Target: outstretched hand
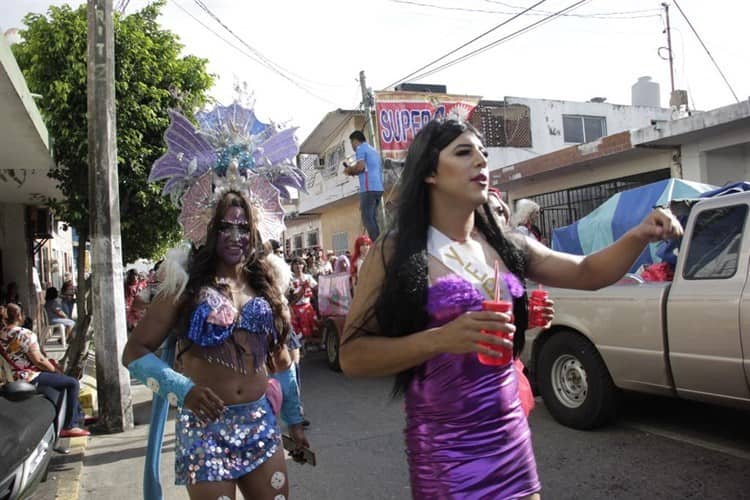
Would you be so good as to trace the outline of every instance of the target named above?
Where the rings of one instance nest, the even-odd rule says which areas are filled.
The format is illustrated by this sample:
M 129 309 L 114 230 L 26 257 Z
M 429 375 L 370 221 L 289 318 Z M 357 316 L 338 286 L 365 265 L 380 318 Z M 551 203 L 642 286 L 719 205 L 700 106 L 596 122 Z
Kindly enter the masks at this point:
M 663 240 L 670 240 L 678 238 L 683 235 L 683 229 L 681 224 L 669 209 L 659 208 L 655 208 L 634 230 L 635 234 L 645 243 L 651 243 Z

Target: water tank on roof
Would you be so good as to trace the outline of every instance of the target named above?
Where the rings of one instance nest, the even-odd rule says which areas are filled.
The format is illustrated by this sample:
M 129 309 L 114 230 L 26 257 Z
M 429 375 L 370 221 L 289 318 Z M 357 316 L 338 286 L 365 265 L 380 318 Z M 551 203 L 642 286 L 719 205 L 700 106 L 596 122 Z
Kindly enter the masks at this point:
M 631 87 L 632 105 L 635 106 L 640 106 L 661 107 L 660 100 L 660 87 L 658 83 L 651 81 L 651 76 L 638 77 L 638 81 Z

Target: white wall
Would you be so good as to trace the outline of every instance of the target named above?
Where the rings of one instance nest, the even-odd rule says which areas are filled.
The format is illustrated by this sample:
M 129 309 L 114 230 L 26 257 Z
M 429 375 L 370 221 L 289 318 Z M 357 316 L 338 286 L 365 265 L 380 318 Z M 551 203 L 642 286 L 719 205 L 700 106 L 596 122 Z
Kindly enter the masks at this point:
M 723 149 L 707 152 L 705 158 L 705 168 L 708 183 L 720 186 L 733 182 L 742 181 L 749 178 L 750 164 L 748 153 L 749 146 L 746 144 Z
M 308 187 L 308 194 L 300 193 L 299 212 L 304 213 L 354 194 L 358 192 L 359 188 L 358 178 L 344 175 L 342 166 L 338 165 L 336 169 L 336 174 L 332 176 L 325 175 L 325 171 L 317 171 L 313 179 L 312 185 Z M 349 135 L 356 130 L 354 119 L 350 119 L 350 121 L 336 136 L 332 136 L 328 145 L 326 153 L 343 142 L 345 149 L 345 155 L 348 162 L 353 162 L 355 153 L 350 146 Z
M 745 180 L 749 178 L 747 147 L 750 143 L 750 130 L 743 129 L 724 131 L 716 136 L 696 140 L 682 146 L 682 159 L 683 175 L 685 179 L 717 185 L 722 185 L 727 182 Z M 745 151 L 745 153 L 740 152 L 736 150 Z
M 489 163 L 492 171 L 527 159 L 564 148 L 575 144 L 565 142 L 563 132 L 563 115 L 601 116 L 606 118 L 606 134 L 610 135 L 627 130 L 649 126 L 652 120 L 669 120 L 672 112 L 668 109 L 640 106 L 621 105 L 606 103 L 579 102 L 513 97 L 505 97 L 507 104 L 518 104 L 528 106 L 530 113 L 530 120 L 532 131 L 532 148 L 489 148 Z
M 0 204 L 0 248 L 2 249 L 4 286 L 14 281 L 18 284 L 21 301 L 28 313 L 33 285 L 30 279 L 30 264 L 27 254 L 25 235 L 25 212 L 24 205 L 18 204 Z
M 291 247 L 292 251 L 299 249 L 294 246 L 294 240 L 295 236 L 301 235 L 303 239 L 303 243 L 302 248 L 307 248 L 307 234 L 314 231 L 318 230 L 318 246 L 322 246 L 322 229 L 320 217 L 313 218 L 303 218 L 287 221 L 287 229 L 285 233 L 285 238 L 291 240 Z
M 55 220 L 55 225 L 53 233 L 53 237 L 50 242 L 52 252 L 51 259 L 57 261 L 56 272 L 54 272 L 55 266 L 51 261 L 53 271 L 51 277 L 52 285 L 61 290 L 63 280 L 65 273 L 70 273 L 74 280 L 76 276 L 76 269 L 73 260 L 73 253 L 72 230 L 69 228 L 65 229 L 66 225 Z

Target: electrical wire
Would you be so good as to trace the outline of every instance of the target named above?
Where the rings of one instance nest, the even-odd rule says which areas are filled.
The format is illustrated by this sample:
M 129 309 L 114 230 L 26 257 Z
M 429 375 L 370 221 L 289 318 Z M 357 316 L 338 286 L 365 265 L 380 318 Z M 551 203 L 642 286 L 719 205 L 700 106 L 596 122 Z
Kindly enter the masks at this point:
M 534 8 L 546 2 L 548 0 L 540 0 L 523 11 L 516 14 L 491 28 L 454 49 L 426 64 L 409 74 L 386 87 L 394 87 L 410 78 L 421 71 L 448 57 L 469 45 L 495 31 L 505 25 L 520 17 L 520 16 Z
M 642 14 L 648 12 L 654 15 L 645 17 L 656 17 L 661 10 L 662 9 L 644 9 L 616 12 L 604 12 L 572 14 L 565 14 L 565 16 L 576 17 L 604 17 L 624 15 Z M 485 3 L 496 4 L 509 8 L 517 9 L 521 9 L 524 7 L 497 0 L 483 0 Z M 551 11 L 544 11 L 540 9 L 535 9 L 535 12 L 546 14 L 554 13 Z M 639 18 L 640 16 L 634 17 L 624 17 L 621 19 Z
M 654 9 L 644 10 L 637 11 L 608 12 L 581 14 L 564 14 L 562 16 L 605 20 L 628 20 L 659 17 L 658 10 Z M 470 12 L 488 14 L 494 14 L 511 15 L 518 14 L 517 10 L 512 12 L 496 10 L 464 7 L 459 7 L 427 3 L 414 0 L 389 0 L 393 3 L 411 5 L 436 9 L 440 10 Z M 524 13 L 524 15 L 537 16 L 544 16 L 554 13 L 551 11 L 547 11 L 539 9 L 534 9 Z M 500 2 L 489 2 L 499 4 L 514 9 L 524 9 L 524 7 L 507 4 Z M 650 14 L 642 14 L 647 11 Z
M 252 56 L 243 50 L 240 52 L 247 57 L 283 78 L 312 97 L 334 106 L 338 105 L 330 100 L 316 93 L 308 86 L 294 78 L 295 74 L 287 70 L 266 57 L 259 51 L 246 42 L 233 31 L 200 0 L 193 0 L 197 5 L 251 52 Z M 187 11 L 186 9 L 175 2 L 178 7 L 207 29 L 237 50 L 240 50 L 224 38 L 219 36 L 216 32 Z
M 501 38 L 483 46 L 457 58 L 447 62 L 437 67 L 415 76 L 411 79 L 416 80 L 424 78 L 482 53 L 510 40 L 539 27 L 544 24 L 553 20 L 563 14 L 579 7 L 592 0 L 580 0 L 544 18 Z
M 712 62 L 719 73 L 735 99 L 738 104 L 740 100 L 723 72 L 714 58 L 710 51 L 705 44 L 695 28 L 682 9 L 677 0 L 673 0 L 675 5 L 679 11 L 682 16 L 685 20 L 704 49 Z

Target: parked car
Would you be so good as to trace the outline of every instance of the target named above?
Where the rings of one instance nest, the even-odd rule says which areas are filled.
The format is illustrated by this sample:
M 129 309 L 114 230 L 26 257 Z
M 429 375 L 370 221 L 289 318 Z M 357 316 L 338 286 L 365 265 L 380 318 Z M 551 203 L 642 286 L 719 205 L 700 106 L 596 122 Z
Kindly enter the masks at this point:
M 618 392 L 622 389 L 750 409 L 750 290 L 748 283 L 750 252 L 747 223 L 750 206 L 750 192 L 700 200 L 691 206 L 677 257 L 673 282 L 644 282 L 636 277 L 594 292 L 549 288 L 550 297 L 555 300 L 556 315 L 550 330 L 530 330 L 524 356 L 531 378 L 553 417 L 562 424 L 581 429 L 597 427 L 611 420 L 616 412 Z
M 33 385 L 23 382 L 12 382 L 0 387 L 0 500 L 13 500 L 28 497 L 40 482 L 46 480 L 47 470 L 53 452 L 56 448 L 59 433 L 62 427 L 65 413 L 65 393 L 46 388 L 39 390 Z

